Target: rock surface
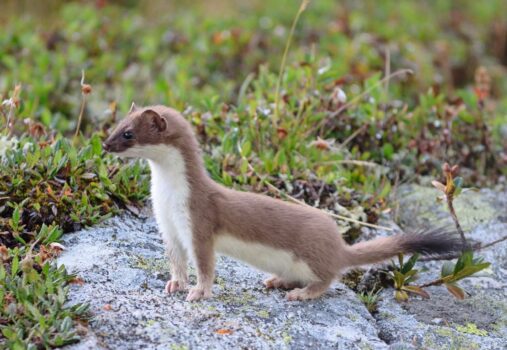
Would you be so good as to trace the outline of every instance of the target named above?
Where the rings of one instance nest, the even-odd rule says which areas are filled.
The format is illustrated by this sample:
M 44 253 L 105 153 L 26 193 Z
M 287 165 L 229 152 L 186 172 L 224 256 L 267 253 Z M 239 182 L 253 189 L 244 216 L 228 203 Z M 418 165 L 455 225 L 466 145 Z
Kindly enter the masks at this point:
M 442 286 L 427 289 L 433 297 L 429 300 L 411 299 L 409 303 L 401 305 L 394 301 L 392 289 L 383 290 L 377 314 L 372 316 L 353 292 L 341 283 L 336 283 L 322 299 L 308 302 L 286 302 L 283 291 L 266 291 L 261 282 L 267 276 L 239 262 L 223 257 L 217 259 L 217 276 L 214 288 L 214 299 L 193 303 L 184 302 L 184 293 L 169 296 L 162 291 L 169 276 L 162 243 L 153 219 L 125 215 L 112 219 L 99 226 L 65 236 L 63 244 L 68 248 L 58 260 L 70 271 L 79 275 L 86 283 L 71 286 L 69 303 L 89 302 L 93 316 L 88 334 L 82 342 L 68 347 L 72 349 L 152 349 L 239 348 L 260 349 L 277 348 L 304 349 L 308 348 L 331 349 L 389 349 L 426 348 L 503 349 L 507 339 L 507 300 L 507 242 L 501 243 L 481 253 L 493 266 L 478 277 L 460 283 L 471 295 L 464 301 L 455 301 Z M 489 191 L 472 194 L 473 213 L 485 207 L 487 212 L 478 219 L 466 222 L 471 238 L 488 243 L 507 234 L 507 195 L 499 196 Z M 400 189 L 401 222 L 432 222 L 432 215 L 444 217 L 434 199 L 435 193 L 425 188 L 410 186 Z M 442 262 L 426 262 L 428 271 L 421 275 L 421 282 L 437 277 Z M 465 202 L 457 211 L 470 209 L 466 192 L 461 200 Z M 366 230 L 368 239 L 378 232 Z M 195 274 L 191 271 L 191 283 Z

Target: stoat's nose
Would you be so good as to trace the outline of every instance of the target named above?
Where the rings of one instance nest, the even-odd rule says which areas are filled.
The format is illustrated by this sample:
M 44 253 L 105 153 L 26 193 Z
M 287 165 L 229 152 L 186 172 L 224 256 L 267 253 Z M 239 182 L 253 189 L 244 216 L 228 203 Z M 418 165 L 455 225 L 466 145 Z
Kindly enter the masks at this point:
M 103 142 L 102 146 L 105 151 L 108 152 L 109 152 L 111 148 L 110 144 L 106 143 L 108 142 Z

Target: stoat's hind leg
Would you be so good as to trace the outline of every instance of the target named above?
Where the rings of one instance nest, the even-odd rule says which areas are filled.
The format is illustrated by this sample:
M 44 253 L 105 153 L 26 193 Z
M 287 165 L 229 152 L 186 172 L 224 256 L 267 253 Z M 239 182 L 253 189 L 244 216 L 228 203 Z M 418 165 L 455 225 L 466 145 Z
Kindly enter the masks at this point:
M 288 292 L 286 296 L 288 300 L 292 301 L 299 300 L 304 300 L 313 299 L 317 298 L 327 291 L 332 281 L 319 281 L 317 282 L 313 282 L 309 283 L 306 287 L 300 289 L 300 288 L 293 289 L 292 291 Z
M 287 290 L 296 288 L 297 287 L 301 287 L 303 284 L 300 282 L 294 281 L 290 281 L 277 276 L 273 276 L 263 281 L 263 283 L 267 289 L 287 289 Z

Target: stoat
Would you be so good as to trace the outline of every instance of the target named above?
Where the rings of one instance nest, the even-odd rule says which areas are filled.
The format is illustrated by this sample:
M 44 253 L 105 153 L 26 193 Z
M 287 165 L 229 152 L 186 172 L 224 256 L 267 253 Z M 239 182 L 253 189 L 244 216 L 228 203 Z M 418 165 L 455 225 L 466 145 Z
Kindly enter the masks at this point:
M 351 245 L 346 244 L 340 235 L 334 220 L 320 210 L 289 203 L 263 195 L 232 190 L 214 182 L 206 173 L 198 143 L 191 126 L 177 110 L 162 106 L 139 108 L 133 105 L 126 118 L 119 123 L 103 145 L 105 150 L 126 157 L 138 157 L 147 159 L 151 170 L 151 193 L 155 217 L 164 241 L 170 262 L 171 278 L 164 289 L 169 293 L 185 290 L 188 282 L 187 267 L 188 259 L 197 267 L 197 284 L 189 290 L 186 300 L 191 301 L 211 297 L 215 265 L 215 252 L 234 257 L 273 275 L 263 282 L 267 288 L 282 288 L 291 290 L 286 294 L 288 300 L 302 300 L 316 298 L 323 294 L 344 269 L 348 267 L 379 262 L 401 253 L 419 252 L 423 254 L 445 253 L 459 249 L 459 241 L 445 233 L 415 234 L 403 234 L 380 238 Z

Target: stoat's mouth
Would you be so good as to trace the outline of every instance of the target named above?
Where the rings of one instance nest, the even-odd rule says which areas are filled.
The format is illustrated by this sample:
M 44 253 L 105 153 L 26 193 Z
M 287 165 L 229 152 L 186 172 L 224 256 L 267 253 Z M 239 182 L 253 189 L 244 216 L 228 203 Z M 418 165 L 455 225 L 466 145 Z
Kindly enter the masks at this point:
M 122 157 L 135 156 L 135 147 L 129 146 L 131 147 L 125 147 L 126 145 L 119 144 L 112 142 L 114 143 L 109 143 L 108 144 L 107 139 L 102 145 L 103 150 L 114 155 Z
M 150 149 L 142 146 L 132 146 L 127 148 L 119 150 L 117 149 L 109 151 L 111 153 L 115 155 L 116 156 L 124 158 L 142 158 L 147 159 L 151 158 L 150 155 Z
M 142 156 L 137 153 L 139 152 L 134 152 L 136 151 L 130 148 L 125 150 L 119 151 L 110 151 L 110 153 L 118 157 L 125 158 L 141 158 Z

